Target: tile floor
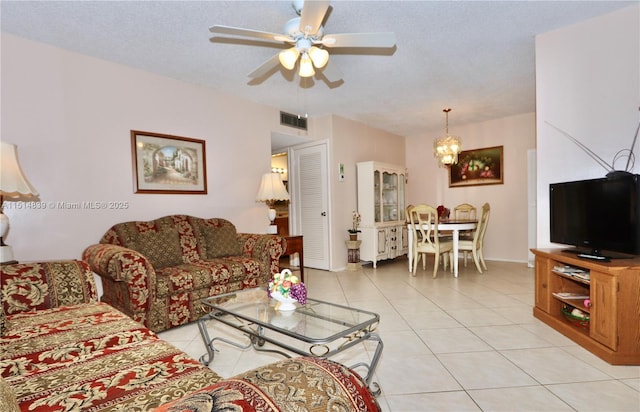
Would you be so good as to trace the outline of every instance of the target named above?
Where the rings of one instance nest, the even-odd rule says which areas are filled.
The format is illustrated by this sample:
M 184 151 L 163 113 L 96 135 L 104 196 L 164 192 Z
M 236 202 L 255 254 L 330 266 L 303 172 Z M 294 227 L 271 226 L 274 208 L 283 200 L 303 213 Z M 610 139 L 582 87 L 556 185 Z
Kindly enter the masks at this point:
M 521 263 L 488 262 L 489 270 L 480 276 L 471 262 L 466 269 L 461 263 L 458 279 L 440 269 L 437 279 L 432 278 L 431 271 L 419 268 L 416 277 L 409 276 L 406 258 L 399 258 L 393 261 L 379 262 L 377 270 L 366 264 L 361 271 L 330 272 L 304 269 L 310 297 L 349 305 L 379 313 L 381 317 L 379 333 L 385 345 L 374 381 L 380 384 L 383 393 L 377 398 L 385 411 L 640 411 L 640 366 L 612 366 L 601 360 L 533 317 L 534 271 Z M 250 349 L 242 350 L 220 342 L 218 354 L 210 366 L 221 376 L 227 377 L 278 359 L 279 355 L 258 353 Z M 164 332 L 159 335 L 198 359 L 205 351 L 196 323 Z M 366 344 L 363 350 L 352 348 L 335 359 L 350 366 L 373 354 L 373 345 Z M 222 335 L 234 335 L 225 326 L 215 326 Z

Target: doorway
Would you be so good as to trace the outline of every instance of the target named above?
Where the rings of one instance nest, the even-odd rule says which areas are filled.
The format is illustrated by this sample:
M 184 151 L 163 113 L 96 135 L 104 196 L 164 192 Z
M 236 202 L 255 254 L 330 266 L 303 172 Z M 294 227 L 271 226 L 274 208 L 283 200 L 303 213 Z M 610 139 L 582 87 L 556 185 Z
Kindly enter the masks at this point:
M 307 145 L 303 145 L 290 148 L 290 170 L 289 179 L 290 195 L 292 199 L 290 219 L 290 225 L 293 233 L 303 235 L 303 244 L 305 259 L 305 266 L 325 270 L 330 270 L 329 202 L 327 148 L 327 142 L 316 142 Z

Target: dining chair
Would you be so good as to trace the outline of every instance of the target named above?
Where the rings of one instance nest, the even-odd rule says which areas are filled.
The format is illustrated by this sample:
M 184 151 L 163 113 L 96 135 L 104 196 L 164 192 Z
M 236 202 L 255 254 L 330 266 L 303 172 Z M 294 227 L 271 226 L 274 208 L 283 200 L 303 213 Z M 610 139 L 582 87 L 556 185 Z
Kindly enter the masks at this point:
M 477 216 L 477 211 L 476 207 L 470 204 L 466 203 L 462 203 L 454 207 L 454 219 L 459 220 L 476 220 Z
M 441 255 L 445 257 L 443 264 L 445 271 L 449 263 L 452 271 L 453 267 L 453 242 L 449 240 L 443 240 L 439 238 L 438 231 L 438 216 L 437 209 L 431 206 L 424 204 L 413 206 L 409 211 L 410 225 L 413 237 L 413 268 L 412 275 L 416 277 L 416 271 L 419 260 L 422 256 L 423 262 L 423 270 L 426 270 L 426 254 L 434 254 L 434 264 L 433 277 L 436 278 Z
M 476 207 L 468 203 L 462 203 L 454 207 L 453 216 L 455 220 L 477 220 L 477 211 Z M 461 231 L 458 238 L 468 240 L 472 240 L 474 235 L 475 230 Z M 465 259 L 465 263 L 466 265 L 467 254 L 466 252 L 464 253 Z
M 483 254 L 483 243 L 490 215 L 490 207 L 489 203 L 485 203 L 481 208 L 480 215 L 476 229 L 473 233 L 473 239 L 460 239 L 458 245 L 458 251 L 464 251 L 464 261 L 465 267 L 467 262 L 467 252 L 471 252 L 473 257 L 474 262 L 479 272 L 483 273 L 482 266 L 486 271 L 487 269 Z

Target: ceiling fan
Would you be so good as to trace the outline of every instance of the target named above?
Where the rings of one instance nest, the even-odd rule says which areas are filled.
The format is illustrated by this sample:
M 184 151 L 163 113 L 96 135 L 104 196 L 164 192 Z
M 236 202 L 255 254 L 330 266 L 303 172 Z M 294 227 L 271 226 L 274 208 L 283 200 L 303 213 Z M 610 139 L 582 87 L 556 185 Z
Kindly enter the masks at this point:
M 278 43 L 275 47 L 289 44 L 294 46 L 281 51 L 248 75 L 252 78 L 258 78 L 263 76 L 280 64 L 288 70 L 293 70 L 299 61 L 298 75 L 302 77 L 310 77 L 315 75 L 315 69 L 321 69 L 324 76 L 331 82 L 340 79 L 342 75 L 335 65 L 328 65 L 329 59 L 329 52 L 325 49 L 338 48 L 394 48 L 396 39 L 394 32 L 328 34 L 324 33 L 323 21 L 330 6 L 330 1 L 313 1 L 293 0 L 292 5 L 298 16 L 288 21 L 285 25 L 283 34 L 219 25 L 209 27 L 212 33 L 260 39 Z

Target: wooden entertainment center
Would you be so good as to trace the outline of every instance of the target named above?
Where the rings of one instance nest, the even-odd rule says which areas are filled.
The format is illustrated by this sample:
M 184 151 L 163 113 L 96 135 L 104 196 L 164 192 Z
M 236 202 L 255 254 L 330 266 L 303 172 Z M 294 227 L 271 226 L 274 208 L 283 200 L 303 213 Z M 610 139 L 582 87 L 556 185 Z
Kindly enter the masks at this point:
M 609 363 L 616 365 L 640 365 L 640 258 L 628 259 L 614 259 L 609 262 L 594 261 L 578 258 L 575 254 L 564 252 L 559 249 L 531 249 L 535 256 L 535 306 L 533 312 L 534 316 Z M 581 320 L 571 315 L 574 308 L 587 315 Z

